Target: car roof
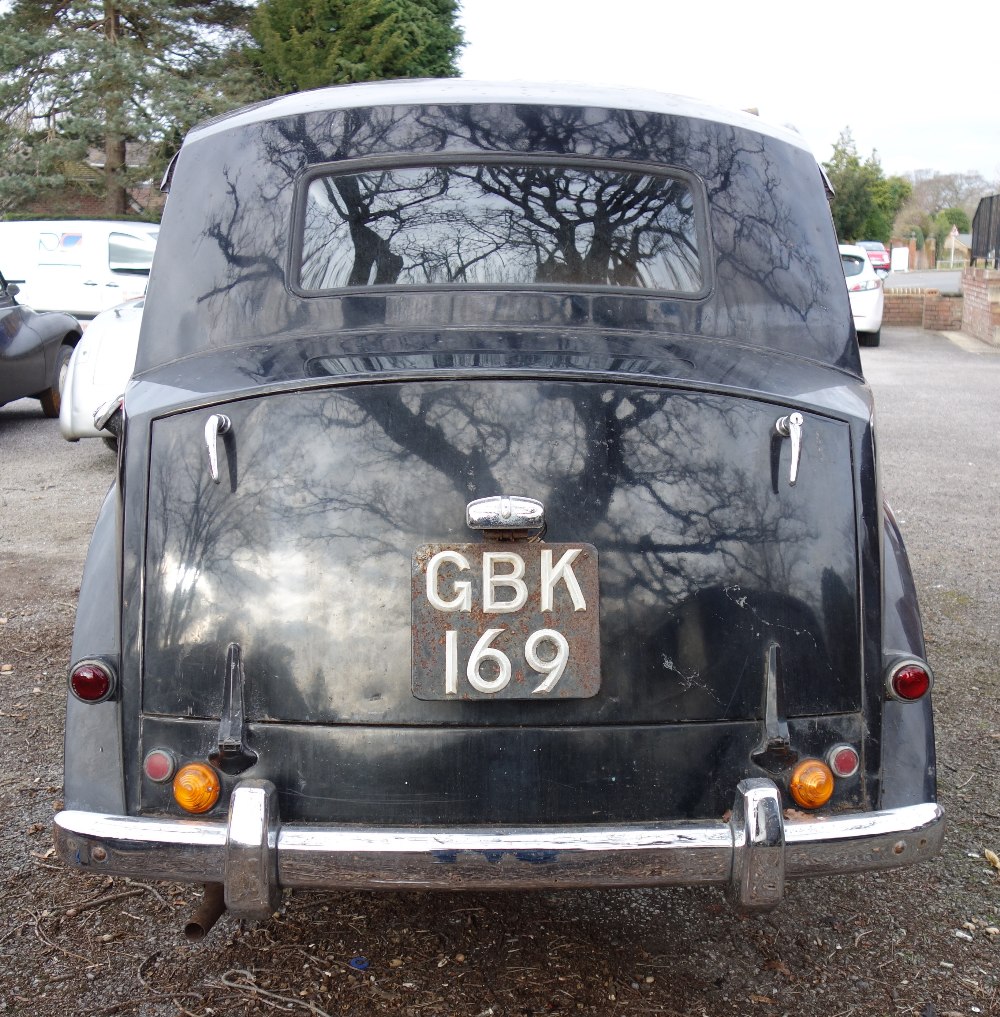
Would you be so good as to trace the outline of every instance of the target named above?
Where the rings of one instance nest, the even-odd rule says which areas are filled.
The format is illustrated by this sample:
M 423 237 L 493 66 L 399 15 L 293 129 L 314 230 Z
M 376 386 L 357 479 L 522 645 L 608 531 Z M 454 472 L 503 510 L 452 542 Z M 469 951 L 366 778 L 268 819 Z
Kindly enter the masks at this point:
M 219 132 L 264 121 L 316 112 L 383 106 L 413 106 L 443 104 L 503 104 L 625 109 L 701 119 L 728 124 L 782 140 L 811 153 L 811 146 L 794 130 L 769 123 L 753 114 L 711 105 L 689 97 L 640 89 L 595 86 L 582 84 L 479 81 L 463 79 L 402 79 L 333 86 L 291 94 L 262 102 L 195 125 L 184 142 L 190 144 Z

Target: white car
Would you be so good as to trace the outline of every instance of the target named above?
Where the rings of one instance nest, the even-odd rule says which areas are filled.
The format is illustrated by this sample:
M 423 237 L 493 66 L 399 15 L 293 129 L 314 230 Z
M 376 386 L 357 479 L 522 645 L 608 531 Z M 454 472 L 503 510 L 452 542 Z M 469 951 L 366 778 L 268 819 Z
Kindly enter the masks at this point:
M 63 389 L 59 418 L 61 434 L 70 441 L 91 437 L 103 437 L 111 442 L 115 440 L 110 431 L 96 429 L 94 422 L 95 410 L 123 393 L 134 369 L 144 298 L 139 298 L 109 309 L 97 315 L 87 327 L 71 358 Z
M 839 249 L 848 289 L 853 318 L 860 345 L 874 347 L 879 345 L 884 303 L 883 284 L 864 249 L 853 245 L 840 245 Z

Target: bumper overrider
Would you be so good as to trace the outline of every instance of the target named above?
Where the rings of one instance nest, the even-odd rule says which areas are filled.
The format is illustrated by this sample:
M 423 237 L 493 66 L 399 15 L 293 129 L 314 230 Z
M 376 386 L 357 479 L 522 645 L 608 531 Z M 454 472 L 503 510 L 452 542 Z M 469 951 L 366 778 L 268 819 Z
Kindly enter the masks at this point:
M 276 789 L 268 781 L 246 780 L 233 791 L 227 823 L 182 819 L 122 816 L 65 810 L 55 817 L 55 846 L 64 863 L 86 871 L 178 881 L 224 884 L 226 906 L 238 916 L 263 918 L 277 910 L 281 888 L 346 889 L 464 889 L 606 887 L 713 884 L 727 886 L 737 907 L 766 910 L 781 902 L 786 879 L 890 868 L 925 861 L 939 850 L 944 836 L 944 813 L 934 802 L 876 811 L 785 820 L 778 786 L 764 778 L 740 781 L 729 820 L 607 826 L 420 828 L 343 827 L 280 823 Z

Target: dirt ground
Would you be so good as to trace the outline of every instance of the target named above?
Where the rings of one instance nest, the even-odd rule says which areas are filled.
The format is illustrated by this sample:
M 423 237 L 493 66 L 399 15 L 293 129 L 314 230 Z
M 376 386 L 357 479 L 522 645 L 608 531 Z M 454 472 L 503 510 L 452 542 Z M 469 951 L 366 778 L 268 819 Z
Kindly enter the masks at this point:
M 485 1017 L 544 1014 L 780 1015 L 837 1017 L 911 1014 L 927 1017 L 1000 1013 L 1000 874 L 986 854 L 1000 851 L 1000 683 L 996 669 L 1000 596 L 993 528 L 1000 505 L 996 443 L 1000 425 L 1000 356 L 972 357 L 918 330 L 885 329 L 882 348 L 865 354 L 880 406 L 884 478 L 913 558 L 936 677 L 940 796 L 950 820 L 944 853 L 918 869 L 792 884 L 784 906 L 763 918 L 734 915 L 721 892 L 703 889 L 497 894 L 317 893 L 288 896 L 281 916 L 267 923 L 240 922 L 225 916 L 202 943 L 187 943 L 181 928 L 201 895 L 189 887 L 85 876 L 66 871 L 51 854 L 51 820 L 61 803 L 64 690 L 76 598 L 87 538 L 114 469 L 114 456 L 98 442 L 65 443 L 31 401 L 0 408 L 0 810 L 0 1015 L 244 1015 L 273 1013 Z M 909 372 L 922 381 L 920 400 L 910 397 Z M 959 436 L 940 428 L 946 411 Z

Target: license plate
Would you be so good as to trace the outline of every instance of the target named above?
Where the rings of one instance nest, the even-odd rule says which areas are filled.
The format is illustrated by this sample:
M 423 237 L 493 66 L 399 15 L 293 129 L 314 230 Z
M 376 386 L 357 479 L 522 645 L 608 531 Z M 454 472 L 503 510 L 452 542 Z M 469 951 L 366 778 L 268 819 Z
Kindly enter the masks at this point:
M 426 700 L 465 700 L 589 698 L 601 687 L 597 550 L 590 544 L 523 542 L 491 542 L 472 544 L 429 544 L 418 547 L 412 558 L 412 599 L 411 686 L 414 697 Z

